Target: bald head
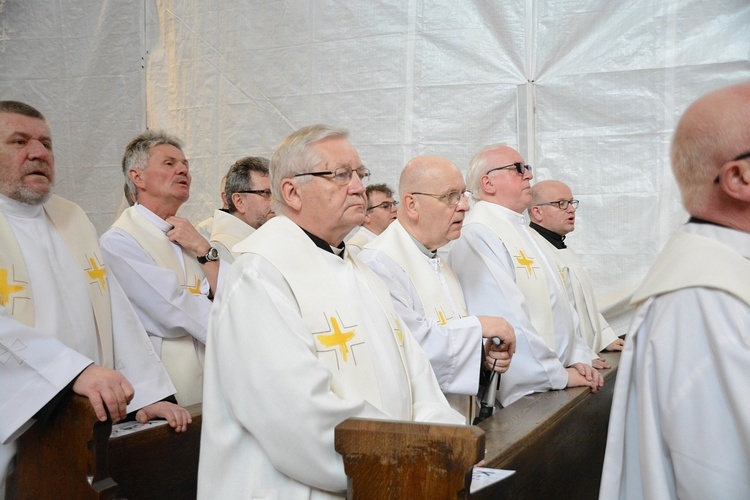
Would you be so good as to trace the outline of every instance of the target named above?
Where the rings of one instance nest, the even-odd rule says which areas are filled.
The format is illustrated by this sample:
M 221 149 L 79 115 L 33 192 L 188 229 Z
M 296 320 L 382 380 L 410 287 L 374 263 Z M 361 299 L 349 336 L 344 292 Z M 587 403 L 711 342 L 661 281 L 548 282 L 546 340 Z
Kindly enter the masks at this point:
M 399 184 L 399 195 L 401 202 L 397 219 L 408 232 L 430 250 L 434 250 L 459 237 L 465 212 L 469 210 L 468 200 L 460 194 L 466 189 L 462 174 L 456 165 L 448 159 L 437 156 L 419 156 L 411 160 L 402 171 Z M 458 204 L 451 203 L 458 197 Z
M 535 223 L 553 232 L 563 236 L 575 229 L 576 207 L 570 202 L 574 201 L 571 189 L 565 184 L 559 181 L 548 180 L 539 182 L 531 188 L 532 200 L 528 209 L 530 220 Z M 561 205 L 565 205 L 565 209 L 560 209 Z
M 736 159 L 750 152 L 750 82 L 716 90 L 700 98 L 686 110 L 676 129 L 672 147 L 672 163 L 673 171 L 681 192 L 684 206 L 693 215 L 734 227 L 740 221 L 734 221 L 738 216 L 743 219 L 742 225 L 749 224 L 750 201 L 747 197 L 747 190 L 750 183 L 750 159 Z M 720 181 L 714 182 L 718 175 Z

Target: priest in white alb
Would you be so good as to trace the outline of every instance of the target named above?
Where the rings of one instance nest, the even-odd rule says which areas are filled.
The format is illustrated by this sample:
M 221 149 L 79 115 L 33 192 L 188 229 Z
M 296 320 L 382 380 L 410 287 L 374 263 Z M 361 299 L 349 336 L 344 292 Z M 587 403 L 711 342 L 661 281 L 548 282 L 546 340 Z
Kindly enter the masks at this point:
M 197 498 L 282 498 L 286 500 L 344 498 L 347 484 L 342 458 L 334 449 L 334 427 L 350 417 L 437 422 L 463 424 L 464 418 L 447 404 L 424 352 L 397 315 L 382 280 L 343 248 L 343 238 L 364 219 L 366 203 L 363 182 L 369 175 L 344 131 L 321 125 L 302 128 L 285 139 L 274 154 L 269 168 L 276 216 L 234 248 L 242 253 L 223 282 L 212 311 L 206 353 L 204 405 Z
M 478 392 L 482 365 L 501 374 L 507 370 L 515 347 L 515 338 L 512 327 L 502 318 L 490 316 L 470 316 L 467 311 L 460 283 L 450 266 L 441 259 L 437 250 L 460 235 L 464 217 L 469 208 L 463 177 L 459 169 L 448 159 L 435 156 L 420 156 L 411 160 L 402 171 L 399 184 L 399 196 L 402 201 L 396 220 L 358 254 L 359 258 L 381 277 L 387 285 L 396 310 L 424 349 L 436 374 L 441 387 L 452 407 L 466 416 L 468 424 L 473 421 L 477 407 L 474 398 Z M 491 338 L 497 338 L 502 344 L 494 345 Z
M 671 237 L 631 300 L 638 308 L 621 357 L 614 392 L 600 492 L 600 499 L 659 499 L 663 498 L 740 500 L 750 498 L 750 401 L 747 396 L 750 381 L 750 187 L 750 82 L 713 91 L 691 104 L 677 125 L 672 145 L 672 168 L 690 219 Z
M 41 113 L 29 105 L 14 101 L 0 101 L 0 247 L 0 355 L 0 498 L 4 497 L 7 469 L 15 451 L 15 440 L 39 418 L 51 418 L 61 397 L 70 391 L 88 397 L 100 420 L 107 420 L 107 411 L 114 422 L 125 418 L 128 412 L 137 412 L 136 417 L 141 423 L 155 417 L 166 418 L 177 431 L 184 431 L 190 420 L 189 412 L 166 400 L 176 392 L 163 366 L 151 347 L 144 330 L 118 283 L 110 273 L 100 251 L 95 230 L 80 207 L 51 193 L 54 177 L 54 157 L 49 126 Z
M 603 379 L 591 363 L 597 357 L 576 332 L 576 314 L 568 299 L 557 269 L 546 258 L 531 234 L 523 214 L 531 199 L 530 191 L 531 169 L 516 150 L 506 146 L 492 146 L 478 153 L 471 162 L 467 174 L 467 186 L 477 201 L 465 219 L 461 237 L 453 243 L 450 253 L 450 263 L 460 279 L 470 314 L 500 316 L 509 321 L 515 330 L 517 343 L 513 362 L 501 379 L 499 397 L 501 404 L 507 406 L 527 394 L 578 386 L 589 386 L 595 393 L 603 384 Z

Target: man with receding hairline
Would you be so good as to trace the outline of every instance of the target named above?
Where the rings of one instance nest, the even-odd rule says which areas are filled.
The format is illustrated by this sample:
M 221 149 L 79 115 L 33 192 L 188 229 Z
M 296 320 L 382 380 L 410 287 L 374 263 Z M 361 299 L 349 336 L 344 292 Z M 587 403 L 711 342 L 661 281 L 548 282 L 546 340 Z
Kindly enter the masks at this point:
M 750 183 L 750 82 L 713 91 L 689 106 L 677 126 L 672 145 L 672 168 L 690 219 L 670 239 L 630 302 L 638 306 L 621 359 L 614 393 L 600 494 L 601 499 L 695 498 L 750 499 L 750 401 L 747 396 L 750 375 Z
M 278 215 L 234 247 L 241 255 L 236 259 L 214 304 L 207 343 L 205 389 L 197 498 L 274 498 L 288 500 L 344 498 L 347 484 L 342 457 L 334 450 L 334 428 L 350 417 L 438 422 L 460 424 L 465 420 L 447 404 L 424 352 L 394 310 L 385 284 L 345 248 L 343 238 L 364 220 L 366 204 L 364 183 L 370 175 L 345 131 L 321 124 L 299 129 L 281 142 L 269 165 L 274 210 Z
M 579 333 L 595 353 L 605 350 L 612 351 L 622 350 L 623 340 L 619 338 L 599 311 L 592 283 L 588 273 L 579 258 L 565 243 L 565 236 L 574 230 L 578 201 L 573 199 L 572 191 L 565 183 L 553 180 L 547 180 L 536 183 L 531 189 L 532 199 L 528 209 L 530 224 L 540 244 L 557 264 L 565 276 L 566 285 L 571 295 L 570 299 L 578 314 L 579 322 Z
M 461 287 L 452 269 L 438 255 L 437 250 L 460 236 L 464 215 L 469 209 L 466 188 L 461 172 L 450 160 L 436 156 L 420 156 L 411 160 L 402 171 L 399 184 L 399 197 L 403 201 L 398 211 L 398 219 L 363 249 L 359 257 L 386 282 L 396 310 L 419 341 L 429 358 L 442 389 L 452 407 L 467 417 L 467 423 L 472 423 L 476 408 L 472 396 L 477 395 L 482 362 L 487 369 L 502 373 L 507 370 L 515 347 L 513 328 L 502 318 L 490 316 L 469 316 Z M 492 337 L 502 341 L 502 346 L 493 344 Z
M 452 244 L 449 262 L 460 279 L 470 314 L 494 315 L 507 319 L 515 330 L 517 342 L 513 363 L 501 379 L 499 397 L 502 404 L 507 406 L 526 394 L 570 387 L 587 386 L 595 393 L 603 386 L 603 378 L 591 365 L 595 355 L 576 332 L 577 317 L 569 301 L 558 271 L 545 255 L 530 232 L 523 214 L 531 200 L 531 169 L 518 152 L 507 146 L 492 146 L 483 150 L 472 159 L 467 172 L 467 186 L 477 201 L 467 215 L 461 237 Z

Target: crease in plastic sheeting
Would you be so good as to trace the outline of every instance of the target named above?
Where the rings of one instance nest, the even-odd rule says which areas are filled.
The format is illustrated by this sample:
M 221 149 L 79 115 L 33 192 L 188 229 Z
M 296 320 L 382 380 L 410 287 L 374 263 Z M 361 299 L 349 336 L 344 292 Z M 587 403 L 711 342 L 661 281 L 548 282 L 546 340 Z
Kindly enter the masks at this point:
M 403 121 L 404 125 L 403 152 L 403 156 L 401 164 L 405 165 L 411 158 L 413 151 L 413 132 L 415 79 L 414 75 L 415 67 L 416 23 L 417 0 L 409 0 L 408 7 L 408 13 L 406 41 L 405 74 L 404 90 L 405 94 L 404 99 L 404 112 Z

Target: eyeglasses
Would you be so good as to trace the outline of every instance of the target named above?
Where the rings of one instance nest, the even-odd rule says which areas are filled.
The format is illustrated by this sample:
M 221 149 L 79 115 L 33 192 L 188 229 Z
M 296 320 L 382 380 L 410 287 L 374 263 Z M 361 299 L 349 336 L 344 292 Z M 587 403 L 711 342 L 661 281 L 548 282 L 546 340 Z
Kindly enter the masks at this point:
M 541 203 L 535 205 L 540 206 L 550 205 L 557 206 L 561 210 L 567 210 L 570 205 L 576 210 L 579 204 L 579 200 L 571 199 L 573 200 L 563 200 Z
M 247 194 L 255 194 L 260 196 L 264 198 L 269 198 L 272 194 L 270 190 L 243 190 L 239 191 L 236 191 L 236 193 Z
M 750 151 L 747 152 L 742 154 L 741 154 L 730 161 L 736 161 L 743 160 L 749 158 L 750 158 Z M 720 182 L 720 175 L 721 174 L 717 175 L 713 182 L 715 184 L 719 184 Z
M 373 210 L 377 208 L 383 208 L 389 211 L 398 206 L 399 202 L 397 201 L 385 201 L 381 203 L 368 208 L 367 211 L 369 211 Z
M 533 168 L 529 165 L 519 162 L 514 163 L 503 166 L 493 168 L 487 171 L 485 175 L 498 170 L 502 170 L 506 169 L 515 168 L 515 169 L 519 175 L 524 175 L 526 171 L 530 172 Z
M 354 173 L 356 173 L 359 179 L 365 184 L 370 175 L 370 170 L 363 166 L 356 169 L 352 169 L 348 167 L 342 167 L 338 168 L 334 171 L 307 172 L 295 174 L 293 177 L 310 176 L 323 177 L 328 179 L 339 185 L 343 186 L 348 185 L 351 181 Z
M 469 190 L 461 192 L 459 191 L 453 191 L 446 194 L 436 194 L 417 192 L 409 193 L 415 195 L 423 195 L 432 197 L 437 199 L 451 207 L 454 207 L 458 205 L 462 198 L 467 198 L 472 194 Z

